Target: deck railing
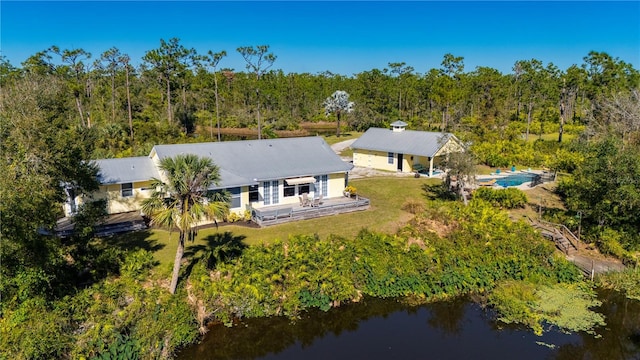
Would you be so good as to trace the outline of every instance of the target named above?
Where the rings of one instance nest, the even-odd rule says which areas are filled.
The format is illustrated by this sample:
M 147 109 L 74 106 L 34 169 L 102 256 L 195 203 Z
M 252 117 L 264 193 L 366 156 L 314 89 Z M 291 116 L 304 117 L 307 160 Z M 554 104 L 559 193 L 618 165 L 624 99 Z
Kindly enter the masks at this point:
M 369 198 L 359 197 L 356 198 L 343 199 L 328 199 L 322 204 L 315 206 L 311 206 L 303 207 L 299 206 L 263 208 L 259 209 L 251 209 L 252 216 L 252 220 L 260 226 L 265 226 L 288 222 L 325 216 L 361 210 L 365 210 L 370 204 Z
M 565 225 L 546 221 L 542 220 L 534 220 L 529 218 L 530 223 L 535 227 L 543 231 L 543 235 L 547 234 L 552 237 L 555 242 L 562 248 L 563 252 L 568 254 L 578 249 L 579 240 Z M 559 239 L 565 239 L 569 243 L 566 246 L 557 241 Z

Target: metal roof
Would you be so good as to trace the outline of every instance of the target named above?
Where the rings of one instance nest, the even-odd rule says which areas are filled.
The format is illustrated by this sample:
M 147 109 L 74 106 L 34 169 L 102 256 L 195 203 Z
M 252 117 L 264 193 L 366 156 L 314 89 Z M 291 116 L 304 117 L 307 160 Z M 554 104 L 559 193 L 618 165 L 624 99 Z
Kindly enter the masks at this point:
M 160 177 L 158 172 L 150 157 L 138 157 L 118 158 L 94 160 L 99 169 L 98 180 L 101 184 L 118 184 L 145 181 Z
M 305 176 L 313 176 L 350 171 L 354 165 L 342 161 L 321 136 L 310 137 L 287 138 L 256 140 L 219 142 L 165 145 L 156 145 L 151 152 L 151 157 L 155 153 L 161 159 L 181 154 L 192 154 L 209 157 L 219 166 L 222 180 L 219 187 L 231 187 L 254 184 L 259 181 Z
M 354 149 L 369 150 L 433 157 L 442 146 L 451 138 L 459 142 L 455 136 L 451 133 L 431 132 L 407 130 L 399 131 L 394 131 L 390 129 L 376 128 L 370 128 L 350 146 Z
M 406 127 L 408 124 L 405 122 L 401 120 L 398 120 L 390 124 L 393 127 Z

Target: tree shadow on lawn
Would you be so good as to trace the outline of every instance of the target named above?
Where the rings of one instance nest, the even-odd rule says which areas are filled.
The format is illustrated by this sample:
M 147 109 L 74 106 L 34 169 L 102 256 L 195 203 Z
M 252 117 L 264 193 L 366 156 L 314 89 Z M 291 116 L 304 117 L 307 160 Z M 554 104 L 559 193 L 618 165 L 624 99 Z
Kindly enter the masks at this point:
M 160 243 L 156 240 L 149 239 L 153 234 L 148 230 L 142 230 L 138 231 L 115 235 L 110 237 L 103 238 L 104 243 L 108 245 L 117 247 L 123 250 L 134 250 L 143 249 L 150 252 L 156 252 L 164 248 L 167 245 Z
M 429 200 L 457 200 L 457 195 L 447 189 L 446 185 L 443 181 L 442 183 L 429 184 L 429 183 L 422 185 L 422 189 L 424 192 L 424 196 Z
M 247 237 L 243 235 L 234 236 L 232 232 L 227 231 L 219 233 L 211 234 L 203 240 L 207 243 L 190 246 L 185 250 L 184 258 L 191 260 L 185 270 L 183 278 L 188 278 L 195 264 L 201 261 L 206 261 L 207 268 L 211 269 L 215 268 L 216 264 L 226 262 L 239 257 L 248 246 L 242 242 Z

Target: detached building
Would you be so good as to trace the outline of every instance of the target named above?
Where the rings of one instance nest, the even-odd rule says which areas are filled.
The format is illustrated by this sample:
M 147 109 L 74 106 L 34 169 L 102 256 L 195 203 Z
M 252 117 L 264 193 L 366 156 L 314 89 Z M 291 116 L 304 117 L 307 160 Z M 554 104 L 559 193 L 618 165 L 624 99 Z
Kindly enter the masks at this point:
M 399 120 L 391 124 L 391 129 L 375 128 L 370 128 L 358 139 L 351 146 L 353 153 L 353 162 L 354 166 L 383 170 L 409 173 L 414 172 L 421 172 L 433 177 L 438 158 L 452 152 L 464 152 L 464 147 L 461 141 L 451 133 L 433 132 L 406 130 L 407 123 Z

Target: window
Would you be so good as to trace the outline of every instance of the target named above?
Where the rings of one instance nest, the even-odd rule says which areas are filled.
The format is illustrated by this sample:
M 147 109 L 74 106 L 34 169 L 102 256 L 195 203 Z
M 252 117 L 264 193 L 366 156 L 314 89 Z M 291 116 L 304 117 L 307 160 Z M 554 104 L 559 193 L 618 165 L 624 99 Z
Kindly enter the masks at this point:
M 228 199 L 230 202 L 230 208 L 237 208 L 241 206 L 241 187 L 233 187 L 235 188 L 230 188 L 215 190 L 212 191 L 213 194 L 208 195 L 213 195 L 214 201 L 223 201 Z
M 277 180 L 273 180 L 271 184 L 272 184 L 272 204 L 278 204 L 279 202 L 279 191 L 278 193 L 279 187 L 279 183 Z
M 319 193 L 323 195 L 323 197 L 328 197 L 328 175 L 322 175 L 320 176 L 316 176 L 316 183 L 314 184 L 316 197 Z
M 287 184 L 285 180 L 284 187 L 284 191 L 283 189 L 284 195 L 284 197 L 289 197 L 297 195 L 295 194 L 296 186 Z
M 249 191 L 249 202 L 255 202 L 259 201 L 259 189 L 258 185 L 250 185 L 249 188 L 248 193 Z
M 310 185 L 308 184 L 300 184 L 298 190 L 298 194 L 300 195 L 304 193 L 310 194 Z
M 394 162 L 394 153 L 390 152 L 388 152 L 388 164 L 393 164 Z
M 121 196 L 124 197 L 129 197 L 133 196 L 133 184 L 131 183 L 125 183 L 121 184 Z
M 321 176 L 322 186 L 322 195 L 326 197 L 328 196 L 328 175 L 323 175 Z
M 264 205 L 269 205 L 270 203 L 270 183 L 269 181 L 265 181 L 264 183 L 263 181 L 263 187 L 264 201 Z
M 239 208 L 241 205 L 241 189 L 240 187 L 237 187 L 233 188 L 229 188 L 225 190 L 230 193 L 231 197 L 231 203 L 230 207 L 233 208 Z

